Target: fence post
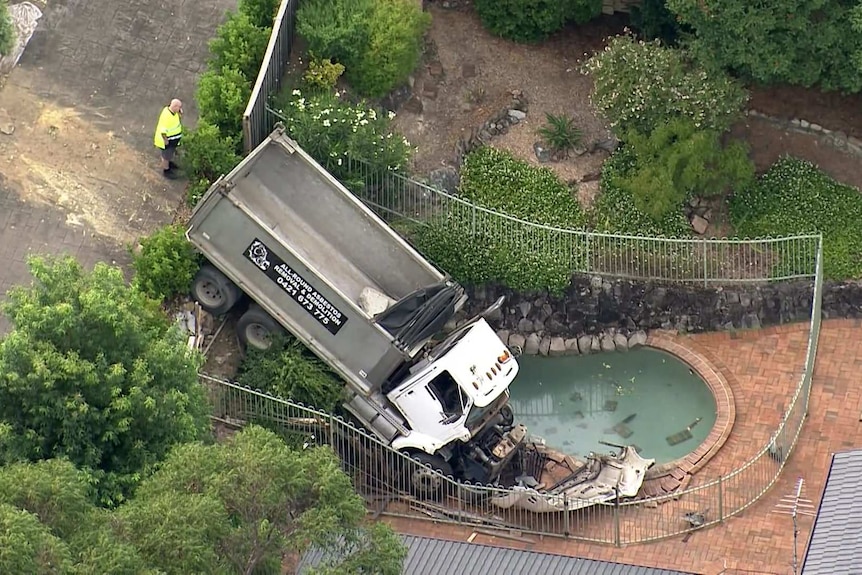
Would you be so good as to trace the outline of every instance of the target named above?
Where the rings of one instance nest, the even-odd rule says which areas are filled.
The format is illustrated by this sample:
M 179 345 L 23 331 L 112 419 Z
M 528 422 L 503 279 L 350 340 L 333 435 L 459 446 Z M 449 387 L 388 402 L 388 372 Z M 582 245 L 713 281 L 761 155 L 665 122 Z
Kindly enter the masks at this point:
M 704 287 L 708 287 L 708 283 L 709 279 L 708 272 L 707 241 L 706 238 L 702 238 L 703 260 L 703 269 Z
M 592 273 L 591 262 L 591 239 L 592 235 L 588 232 L 584 234 L 586 238 L 585 245 L 585 269 L 586 273 Z
M 570 524 L 569 526 L 570 521 L 568 505 L 568 497 L 565 493 L 563 494 L 564 500 L 564 513 L 563 518 L 564 536 L 568 537 L 570 533 Z
M 718 480 L 718 508 L 719 522 L 723 522 L 724 516 L 723 488 L 723 479 L 722 475 L 719 475 Z
M 619 487 L 615 485 L 614 515 L 614 541 L 616 547 L 621 547 L 620 518 L 619 513 L 620 506 L 619 497 Z

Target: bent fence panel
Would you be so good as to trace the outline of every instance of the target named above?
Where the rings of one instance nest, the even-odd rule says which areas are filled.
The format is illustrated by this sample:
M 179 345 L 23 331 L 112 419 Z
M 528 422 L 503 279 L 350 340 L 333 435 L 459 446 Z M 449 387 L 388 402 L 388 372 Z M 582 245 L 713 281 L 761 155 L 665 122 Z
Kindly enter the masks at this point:
M 244 149 L 247 154 L 260 144 L 272 131 L 275 120 L 266 108 L 269 98 L 279 90 L 285 67 L 289 59 L 295 36 L 295 20 L 298 0 L 282 0 L 275 18 L 272 30 L 264 57 L 242 120 Z

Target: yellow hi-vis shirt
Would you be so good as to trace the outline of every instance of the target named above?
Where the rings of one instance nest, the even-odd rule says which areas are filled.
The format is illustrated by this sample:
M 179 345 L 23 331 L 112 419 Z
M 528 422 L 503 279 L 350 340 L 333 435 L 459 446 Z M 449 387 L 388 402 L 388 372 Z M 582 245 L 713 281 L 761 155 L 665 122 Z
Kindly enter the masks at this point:
M 179 140 L 182 136 L 182 130 L 181 117 L 179 113 L 175 114 L 171 112 L 169 107 L 165 107 L 161 112 L 154 135 L 154 145 L 160 149 L 165 149 L 164 135 L 169 140 Z

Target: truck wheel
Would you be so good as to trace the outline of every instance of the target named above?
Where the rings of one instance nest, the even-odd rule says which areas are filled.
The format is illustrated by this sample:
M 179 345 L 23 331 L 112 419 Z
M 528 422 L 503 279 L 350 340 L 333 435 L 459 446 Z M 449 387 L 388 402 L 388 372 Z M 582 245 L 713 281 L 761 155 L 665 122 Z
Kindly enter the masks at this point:
M 284 333 L 283 329 L 271 316 L 258 306 L 252 305 L 240 318 L 237 323 L 236 328 L 238 337 L 243 346 L 264 350 L 268 349 L 272 342 L 272 337 Z
M 499 425 L 507 431 L 512 429 L 514 425 L 514 413 L 510 405 L 505 405 L 500 411 L 498 415 L 499 421 Z
M 192 283 L 192 296 L 201 306 L 206 311 L 216 316 L 222 315 L 230 310 L 239 299 L 241 293 L 238 287 L 220 271 L 211 265 L 204 265 L 199 270 Z
M 448 477 L 452 477 L 452 469 L 449 463 L 441 457 L 421 452 L 410 453 L 412 459 L 419 465 L 410 465 L 408 474 L 409 488 L 413 495 L 421 499 L 430 499 L 439 497 L 446 481 L 439 474 Z

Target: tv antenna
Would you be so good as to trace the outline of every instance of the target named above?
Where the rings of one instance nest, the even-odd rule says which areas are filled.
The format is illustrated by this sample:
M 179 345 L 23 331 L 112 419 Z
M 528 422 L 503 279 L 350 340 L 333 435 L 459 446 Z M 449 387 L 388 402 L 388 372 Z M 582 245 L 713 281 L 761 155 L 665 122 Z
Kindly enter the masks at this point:
M 798 478 L 794 492 L 783 497 L 775 507 L 774 512 L 792 516 L 793 525 L 793 553 L 792 566 L 794 575 L 798 575 L 798 516 L 816 516 L 815 507 L 809 499 L 803 497 L 803 490 L 804 482 L 803 478 Z

